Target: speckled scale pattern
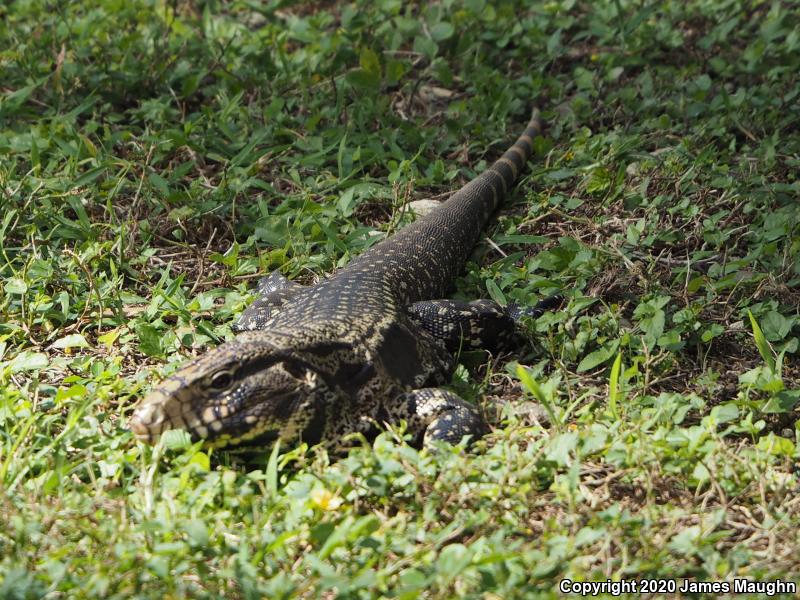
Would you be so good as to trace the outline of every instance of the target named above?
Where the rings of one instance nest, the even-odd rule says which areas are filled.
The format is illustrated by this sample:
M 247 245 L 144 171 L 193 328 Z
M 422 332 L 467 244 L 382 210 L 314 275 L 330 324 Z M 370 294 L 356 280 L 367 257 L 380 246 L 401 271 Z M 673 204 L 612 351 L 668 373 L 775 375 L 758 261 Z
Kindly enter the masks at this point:
M 259 295 L 239 317 L 232 327 L 233 331 L 238 333 L 260 329 L 264 327 L 271 317 L 278 313 L 280 308 L 304 290 L 304 286 L 289 280 L 279 272 L 276 271 L 258 281 L 256 288 Z
M 446 340 L 427 329 L 411 305 L 440 298 L 461 270 L 487 221 L 524 167 L 542 124 L 535 113 L 524 133 L 500 159 L 435 210 L 375 246 L 330 278 L 308 287 L 297 286 L 276 273 L 259 282 L 260 297 L 237 321 L 238 337 L 188 363 L 154 389 L 137 408 L 129 425 L 139 439 L 153 443 L 163 431 L 177 426 L 213 446 L 262 443 L 278 438 L 290 442 L 322 443 L 338 449 L 348 433 L 368 433 L 387 422 L 407 421 L 411 434 L 426 440 L 458 441 L 465 434 L 480 435 L 486 427 L 476 410 L 452 393 L 434 388 L 449 381 L 455 362 Z M 487 317 L 494 309 L 489 306 L 475 305 Z M 457 304 L 437 305 L 458 312 Z M 497 314 L 490 318 L 503 320 L 508 317 Z
M 500 306 L 492 300 L 480 300 L 469 302 L 448 299 L 416 302 L 409 309 L 410 317 L 415 324 L 443 342 L 449 351 L 454 353 L 463 350 L 482 348 L 494 352 L 512 348 L 516 331 L 516 321 Z
M 425 388 L 405 393 L 400 397 L 401 401 L 407 403 L 407 410 L 412 416 L 408 424 L 410 431 L 423 432 L 423 444 L 427 446 L 433 441 L 457 444 L 466 436 L 478 437 L 487 432 L 488 428 L 483 418 L 475 406 L 469 404 L 452 392 L 438 388 Z

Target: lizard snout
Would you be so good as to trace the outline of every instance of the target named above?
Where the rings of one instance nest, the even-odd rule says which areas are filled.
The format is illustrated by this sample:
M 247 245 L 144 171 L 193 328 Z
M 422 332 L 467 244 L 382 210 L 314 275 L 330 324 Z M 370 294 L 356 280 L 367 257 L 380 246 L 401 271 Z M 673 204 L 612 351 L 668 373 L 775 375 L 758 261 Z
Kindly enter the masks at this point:
M 150 403 L 146 401 L 137 408 L 129 421 L 129 427 L 137 439 L 150 443 L 154 441 L 162 432 L 165 429 L 166 417 L 162 404 Z

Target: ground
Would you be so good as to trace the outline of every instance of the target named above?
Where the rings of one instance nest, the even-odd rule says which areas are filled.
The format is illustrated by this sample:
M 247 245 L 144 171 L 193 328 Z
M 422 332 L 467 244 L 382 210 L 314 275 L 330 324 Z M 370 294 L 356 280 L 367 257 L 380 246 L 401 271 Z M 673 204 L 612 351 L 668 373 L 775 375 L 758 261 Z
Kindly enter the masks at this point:
M 800 302 L 800 179 L 800 12 L 792 1 L 689 0 L 684 2 L 576 1 L 355 2 L 97 0 L 93 3 L 20 0 L 0 7 L 0 510 L 0 598 L 75 597 L 507 597 L 555 596 L 560 581 L 665 579 L 679 581 L 796 580 L 800 567 L 800 499 L 797 494 Z M 154 448 L 135 443 L 125 423 L 142 394 L 188 358 L 231 336 L 230 323 L 248 303 L 255 278 L 276 269 L 305 284 L 319 280 L 410 219 L 410 201 L 445 198 L 499 156 L 523 126 L 536 104 L 549 124 L 524 175 L 456 285 L 455 296 L 531 304 L 558 289 L 568 297 L 563 306 L 523 325 L 532 348 L 509 355 L 463 354 L 452 387 L 484 411 L 494 431 L 473 446 L 420 451 L 404 444 L 402 426 L 336 460 L 317 448 L 266 448 L 254 458 L 207 450 L 173 435 Z

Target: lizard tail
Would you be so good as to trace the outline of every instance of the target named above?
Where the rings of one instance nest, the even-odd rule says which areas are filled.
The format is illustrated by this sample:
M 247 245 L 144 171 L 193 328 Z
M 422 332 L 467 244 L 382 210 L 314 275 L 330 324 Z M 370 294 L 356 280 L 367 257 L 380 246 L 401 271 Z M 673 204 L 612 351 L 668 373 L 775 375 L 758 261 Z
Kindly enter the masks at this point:
M 524 170 L 527 160 L 532 156 L 534 139 L 542 134 L 543 123 L 538 109 L 533 109 L 531 118 L 524 131 L 514 143 L 487 171 L 500 176 L 490 177 L 500 186 L 495 196 L 499 200 L 510 190 L 520 173 Z M 496 204 L 493 208 L 497 208 Z
M 526 128 L 513 145 L 489 168 L 452 195 L 449 199 L 425 216 L 418 219 L 390 238 L 373 247 L 348 265 L 349 270 L 364 269 L 363 277 L 373 277 L 377 280 L 387 280 L 405 304 L 420 300 L 442 297 L 450 282 L 462 268 L 492 214 L 510 190 L 532 154 L 535 137 L 542 133 L 542 120 L 535 110 Z

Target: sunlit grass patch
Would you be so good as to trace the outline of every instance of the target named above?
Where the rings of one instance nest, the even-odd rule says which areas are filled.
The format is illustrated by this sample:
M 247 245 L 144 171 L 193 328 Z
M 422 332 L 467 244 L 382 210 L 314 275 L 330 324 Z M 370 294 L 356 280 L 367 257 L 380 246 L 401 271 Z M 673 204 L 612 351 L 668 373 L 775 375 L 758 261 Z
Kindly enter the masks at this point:
M 394 1 L 343 3 L 122 3 L 104 0 L 92 3 L 15 2 L 0 9 L 0 392 L 0 597 L 524 597 L 555 594 L 560 579 L 692 578 L 698 581 L 795 578 L 798 570 L 797 430 L 800 251 L 797 117 L 800 19 L 789 4 L 700 0 L 679 3 L 470 1 L 416 6 Z M 511 356 L 463 353 L 452 385 L 487 415 L 493 431 L 473 446 L 421 451 L 404 444 L 402 424 L 339 458 L 317 448 L 267 447 L 245 456 L 211 451 L 178 435 L 153 448 L 136 443 L 125 422 L 141 396 L 185 360 L 232 336 L 230 324 L 246 305 L 257 276 L 278 269 L 293 280 L 314 284 L 410 220 L 412 200 L 441 200 L 497 158 L 536 104 L 549 124 L 535 157 L 456 283 L 455 296 L 531 304 L 561 289 L 563 305 L 523 324 L 531 346 Z

